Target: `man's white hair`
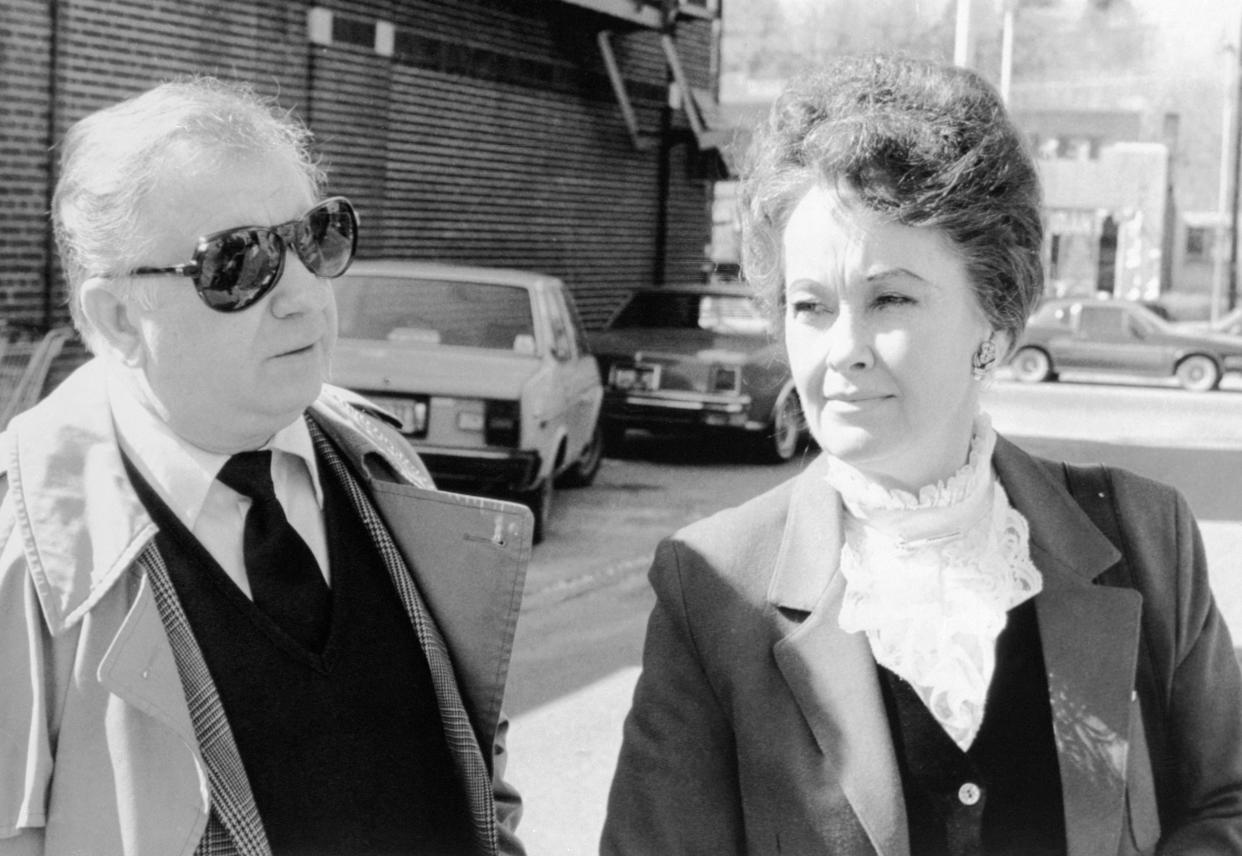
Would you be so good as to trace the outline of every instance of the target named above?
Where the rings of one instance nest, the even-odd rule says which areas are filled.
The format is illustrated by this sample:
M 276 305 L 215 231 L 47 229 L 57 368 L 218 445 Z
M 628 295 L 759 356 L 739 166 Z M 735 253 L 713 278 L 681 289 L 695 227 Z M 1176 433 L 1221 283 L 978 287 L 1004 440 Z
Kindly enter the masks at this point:
M 69 128 L 61 145 L 60 173 L 52 203 L 52 218 L 62 266 L 69 288 L 69 307 L 74 322 L 89 347 L 97 353 L 97 333 L 81 309 L 81 285 L 89 278 L 99 276 L 116 279 L 121 295 L 150 305 L 154 290 L 145 280 L 125 280 L 126 274 L 146 261 L 147 242 L 141 232 L 141 214 L 161 160 L 175 148 L 189 152 L 192 157 L 255 155 L 287 157 L 305 177 L 312 192 L 318 196 L 324 177 L 309 149 L 311 133 L 297 118 L 243 84 L 228 83 L 209 76 L 174 80 L 85 117 Z

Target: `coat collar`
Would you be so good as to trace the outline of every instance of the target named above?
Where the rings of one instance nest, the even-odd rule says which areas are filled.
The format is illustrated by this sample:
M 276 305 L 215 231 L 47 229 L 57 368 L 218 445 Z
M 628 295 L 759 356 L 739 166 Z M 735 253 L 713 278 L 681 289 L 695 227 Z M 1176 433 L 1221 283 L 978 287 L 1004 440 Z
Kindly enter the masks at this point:
M 1135 592 L 1091 585 L 1120 555 L 1044 465 L 999 436 L 992 462 L 1013 505 L 1029 523 L 1032 559 L 1044 577 L 1044 591 L 1036 598 L 1065 802 L 1070 854 L 1115 853 L 1124 813 L 1124 769 L 1141 598 Z M 773 654 L 820 748 L 879 855 L 908 856 L 907 826 L 900 779 L 874 663 L 864 635 L 845 633 L 837 622 L 846 582 L 839 572 L 842 509 L 839 495 L 824 481 L 826 463 L 822 455 L 797 478 L 792 490 L 786 526 L 767 593 L 771 605 L 803 621 L 774 645 Z
M 130 485 L 121 457 L 107 396 L 104 363 L 97 357 L 75 371 L 41 403 L 15 417 L 0 438 L 0 472 L 7 473 L 8 488 L 24 553 L 50 631 L 54 636 L 76 624 L 134 563 L 158 530 Z M 358 465 L 377 459 L 415 485 L 432 487 L 424 469 L 356 411 L 366 403 L 345 390 L 326 385 L 310 411 Z

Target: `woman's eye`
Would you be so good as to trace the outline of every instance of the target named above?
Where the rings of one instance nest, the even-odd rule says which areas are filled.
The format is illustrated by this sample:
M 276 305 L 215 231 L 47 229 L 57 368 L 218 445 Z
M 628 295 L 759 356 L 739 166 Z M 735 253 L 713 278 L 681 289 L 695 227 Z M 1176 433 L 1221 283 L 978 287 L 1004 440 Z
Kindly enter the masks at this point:
M 790 308 L 794 317 L 815 316 L 827 314 L 829 310 L 826 304 L 821 301 L 812 299 L 802 299 L 790 301 Z
M 875 304 L 880 307 L 908 305 L 916 303 L 913 297 L 899 293 L 886 293 L 877 296 L 875 300 Z

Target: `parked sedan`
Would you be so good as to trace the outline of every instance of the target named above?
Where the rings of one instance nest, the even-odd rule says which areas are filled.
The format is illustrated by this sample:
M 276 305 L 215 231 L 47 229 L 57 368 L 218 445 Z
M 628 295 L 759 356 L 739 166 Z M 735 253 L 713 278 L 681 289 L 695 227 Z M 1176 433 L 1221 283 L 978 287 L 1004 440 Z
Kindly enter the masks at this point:
M 1074 370 L 1173 377 L 1187 390 L 1202 391 L 1216 389 L 1224 372 L 1242 371 L 1242 340 L 1212 332 L 1188 330 L 1168 323 L 1140 304 L 1124 300 L 1062 299 L 1045 302 L 1031 318 L 1010 363 L 1015 378 L 1025 382 L 1055 380 L 1061 370 Z
M 735 285 L 695 285 L 644 289 L 633 293 L 591 341 L 606 379 L 603 419 L 605 446 L 620 444 L 627 429 L 638 428 L 659 432 L 728 431 L 748 437 L 768 460 L 781 461 L 792 459 L 805 427 L 801 408 L 779 340 L 754 308 L 744 287 Z
M 554 482 L 570 486 L 590 484 L 599 468 L 602 448 L 599 420 L 602 392 L 597 364 L 589 349 L 571 297 L 560 279 L 512 270 L 451 266 L 409 261 L 357 261 L 335 284 L 341 332 L 333 367 L 333 381 L 363 394 L 393 413 L 441 487 L 514 498 L 529 505 L 535 515 L 535 540 L 541 540 L 551 511 Z

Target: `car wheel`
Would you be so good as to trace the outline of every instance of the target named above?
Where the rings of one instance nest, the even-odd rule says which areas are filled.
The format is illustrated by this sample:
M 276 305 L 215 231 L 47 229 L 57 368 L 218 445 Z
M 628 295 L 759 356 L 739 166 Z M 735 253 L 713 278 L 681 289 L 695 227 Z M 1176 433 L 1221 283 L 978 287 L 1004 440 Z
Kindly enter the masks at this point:
M 1185 357 L 1176 366 L 1175 373 L 1178 383 L 1186 390 L 1198 392 L 1205 392 L 1215 389 L 1220 381 L 1221 373 L 1215 361 L 1206 355 L 1197 354 Z
M 802 434 L 803 416 L 797 393 L 791 389 L 779 397 L 774 407 L 771 421 L 760 437 L 760 451 L 762 458 L 771 463 L 781 463 L 791 460 L 795 454 Z
M 539 485 L 532 489 L 519 495 L 518 500 L 530 508 L 534 516 L 534 523 L 532 541 L 536 544 L 543 542 L 552 511 L 553 499 L 553 479 L 549 476 L 541 481 Z
M 584 487 L 590 485 L 594 480 L 600 468 L 603 455 L 604 435 L 598 421 L 590 440 L 578 460 L 573 463 L 560 477 L 560 484 L 567 487 Z
M 1043 350 L 1033 347 L 1024 347 L 1018 351 L 1011 362 L 1011 369 L 1014 376 L 1017 380 L 1028 383 L 1035 383 L 1047 380 L 1053 377 L 1051 362 L 1048 356 Z

